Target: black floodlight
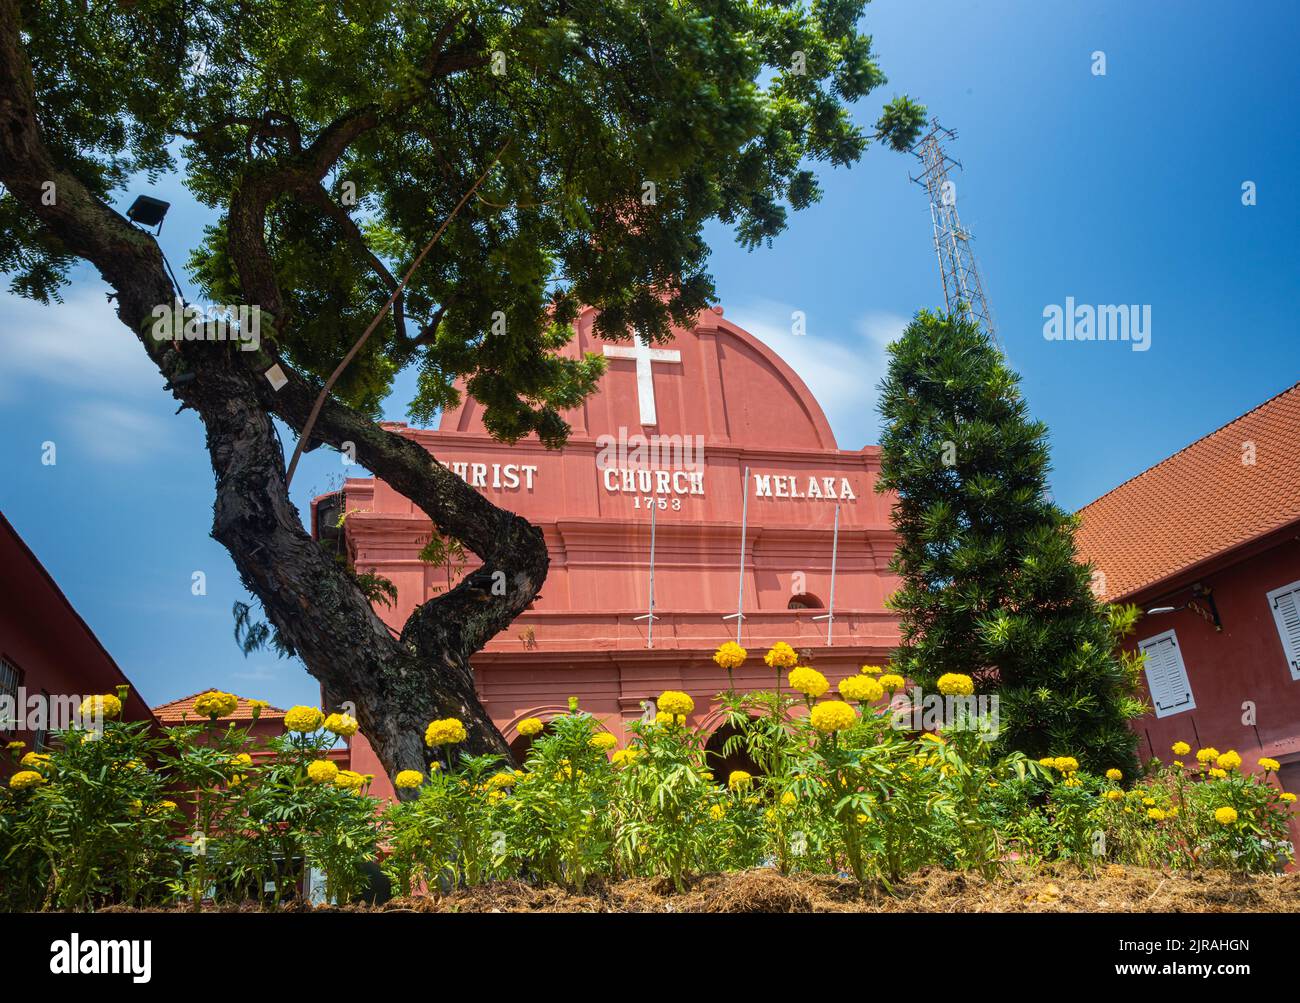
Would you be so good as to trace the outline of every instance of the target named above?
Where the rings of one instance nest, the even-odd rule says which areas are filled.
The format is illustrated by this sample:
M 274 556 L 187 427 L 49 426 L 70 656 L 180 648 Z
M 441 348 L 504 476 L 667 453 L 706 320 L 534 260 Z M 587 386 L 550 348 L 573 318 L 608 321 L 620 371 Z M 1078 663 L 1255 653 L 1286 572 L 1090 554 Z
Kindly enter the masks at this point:
M 137 197 L 133 203 L 127 211 L 128 218 L 142 226 L 151 227 L 157 226 L 160 231 L 162 222 L 170 206 L 168 202 L 163 201 L 147 196 L 142 195 Z

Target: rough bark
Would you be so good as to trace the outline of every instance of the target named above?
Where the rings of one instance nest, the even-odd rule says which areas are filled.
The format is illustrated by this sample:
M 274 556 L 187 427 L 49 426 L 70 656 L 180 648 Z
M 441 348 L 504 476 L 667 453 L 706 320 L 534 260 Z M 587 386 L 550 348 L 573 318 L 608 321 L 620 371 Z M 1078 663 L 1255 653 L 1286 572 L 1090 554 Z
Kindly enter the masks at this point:
M 411 441 L 384 430 L 333 398 L 326 402 L 308 445 L 354 443 L 357 460 L 423 509 L 440 532 L 458 537 L 484 564 L 448 592 L 420 606 L 395 639 L 352 579 L 306 532 L 286 489 L 284 453 L 271 419 L 274 414 L 301 433 L 319 387 L 293 370 L 265 340 L 257 352 L 243 352 L 235 343 L 155 341 L 150 332 L 153 308 L 177 297 L 156 242 L 88 191 L 76 177 L 58 168 L 42 138 L 37 99 L 12 0 L 0 0 L 0 180 L 71 253 L 93 264 L 114 291 L 118 315 L 169 381 L 170 392 L 202 419 L 216 483 L 213 536 L 227 548 L 246 586 L 257 595 L 274 627 L 292 644 L 331 702 L 353 701 L 361 727 L 391 775 L 402 769 L 425 769 L 433 756 L 423 743 L 423 729 L 433 718 L 458 716 L 470 731 L 465 751 L 510 753 L 477 697 L 469 658 L 529 605 L 545 579 L 549 560 L 541 532 L 527 521 L 494 505 Z M 265 206 L 279 193 L 312 189 L 350 142 L 378 121 L 372 108 L 346 114 L 282 168 L 246 178 L 231 202 L 230 239 L 246 297 L 282 323 L 287 319 L 262 234 Z M 277 393 L 263 374 L 277 362 L 290 381 Z M 43 181 L 55 181 L 57 198 L 52 206 L 41 199 Z

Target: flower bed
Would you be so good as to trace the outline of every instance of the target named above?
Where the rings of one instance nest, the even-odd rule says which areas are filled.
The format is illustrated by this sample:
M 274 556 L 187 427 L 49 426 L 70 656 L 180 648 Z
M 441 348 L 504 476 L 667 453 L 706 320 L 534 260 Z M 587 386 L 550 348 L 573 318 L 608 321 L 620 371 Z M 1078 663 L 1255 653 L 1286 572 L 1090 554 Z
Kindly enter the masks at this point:
M 687 896 L 700 876 L 748 872 L 813 880 L 817 875 L 905 902 L 920 873 L 964 875 L 984 888 L 1010 888 L 1043 870 L 1104 883 L 1114 866 L 1149 868 L 1192 882 L 1214 872 L 1269 873 L 1290 859 L 1287 827 L 1294 798 L 1269 783 L 1278 764 L 1260 760 L 1261 773 L 1246 773 L 1236 752 L 1174 746 L 1175 759 L 1136 778 L 1086 772 L 1070 753 L 1033 761 L 1018 752 L 999 756 L 977 720 L 958 719 L 936 734 L 898 731 L 885 700 L 905 682 L 873 667 L 841 683 L 835 700 L 826 679 L 778 645 L 764 659 L 774 672 L 772 690 L 718 697 L 733 733 L 723 751 L 745 753 L 755 769 L 713 777 L 702 733 L 688 724 L 695 702 L 685 692 L 662 693 L 655 720 L 633 723 L 626 748 L 575 704 L 548 724 L 526 722 L 535 740 L 520 769 L 496 757 L 456 755 L 466 731 L 454 718 L 429 723 L 430 767 L 396 776 L 406 800 L 386 806 L 364 793 L 370 779 L 340 768 L 325 755 L 338 736 L 355 732 L 355 720 L 295 707 L 259 762 L 249 756 L 247 729 L 217 726 L 222 693 L 200 698 L 210 718 L 151 738 L 143 725 L 108 722 L 101 736 L 72 730 L 46 758 L 25 754 L 0 803 L 0 848 L 7 908 L 83 908 L 189 902 L 281 904 L 298 894 L 307 865 L 323 871 L 331 900 L 351 902 L 366 886 L 365 862 L 376 858 L 399 896 L 473 896 L 477 887 L 552 887 L 580 896 L 641 879 Z M 970 696 L 970 679 L 953 674 L 939 681 L 946 695 Z M 719 664 L 731 671 L 746 654 L 733 645 L 719 650 Z

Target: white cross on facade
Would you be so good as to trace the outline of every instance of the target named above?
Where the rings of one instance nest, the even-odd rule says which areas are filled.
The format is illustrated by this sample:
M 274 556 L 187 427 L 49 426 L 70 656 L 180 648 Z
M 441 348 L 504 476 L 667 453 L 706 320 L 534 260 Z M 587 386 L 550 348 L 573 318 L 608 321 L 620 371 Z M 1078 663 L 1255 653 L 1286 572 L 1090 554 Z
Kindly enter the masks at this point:
M 676 350 L 652 348 L 649 342 L 637 334 L 634 347 L 630 348 L 619 346 L 604 345 L 604 356 L 611 358 L 635 360 L 637 381 L 640 422 L 643 426 L 657 426 L 657 418 L 652 373 L 652 362 L 681 362 L 681 353 Z

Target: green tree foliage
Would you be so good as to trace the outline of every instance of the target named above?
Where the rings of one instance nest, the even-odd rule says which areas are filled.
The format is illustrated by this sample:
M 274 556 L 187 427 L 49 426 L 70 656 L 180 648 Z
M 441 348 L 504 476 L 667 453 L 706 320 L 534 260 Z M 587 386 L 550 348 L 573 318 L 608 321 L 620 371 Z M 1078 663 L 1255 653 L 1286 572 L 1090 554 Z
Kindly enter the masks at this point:
M 997 691 L 1005 745 L 1035 757 L 1070 754 L 1100 771 L 1114 766 L 1134 776 L 1136 737 L 1126 723 L 1144 710 L 1136 695 L 1140 660 L 1116 653 L 1117 640 L 1132 630 L 1138 610 L 1100 604 L 1091 591 L 1091 567 L 1078 561 L 1074 541 L 1076 519 L 1049 500 L 1046 481 L 1050 466 L 1047 427 L 1030 419 L 1014 373 L 980 327 L 965 318 L 922 311 L 893 346 L 880 404 L 885 423 L 879 489 L 898 492 L 892 520 L 901 538 L 892 567 L 904 580 L 889 602 L 901 615 L 902 644 L 896 655 L 896 668 L 929 689 L 944 672 L 971 675 L 979 692 Z
M 181 170 L 193 195 L 222 215 L 188 262 L 204 298 L 215 303 L 257 303 L 274 316 L 277 348 L 298 369 L 324 379 L 360 335 L 421 248 L 483 170 L 501 153 L 484 186 L 421 267 L 386 326 L 368 343 L 335 390 L 338 397 L 374 416 L 397 371 L 415 364 L 421 376 L 410 414 L 421 423 L 458 399 L 457 377 L 484 406 L 488 428 L 509 440 L 535 431 L 554 444 L 568 432 L 559 410 L 577 405 L 602 372 L 599 359 L 560 356 L 580 304 L 600 307 L 599 332 L 622 339 L 635 327 L 658 339 L 705 307 L 713 292 L 701 228 L 712 218 L 731 225 L 744 246 L 758 246 L 786 228 L 788 213 L 820 198 L 812 164 L 850 165 L 872 138 L 850 118 L 848 105 L 886 82 L 867 37 L 857 30 L 865 2 L 528 2 L 500 5 L 445 0 L 246 3 L 238 0 L 24 4 L 21 18 L 45 132 L 56 158 L 102 200 L 123 189 L 133 173 Z M 0 200 L 0 263 L 15 291 L 42 299 L 55 295 L 73 259 L 17 200 Z M 253 262 L 231 237 L 231 207 L 275 177 L 265 222 L 266 255 Z M 913 141 L 925 109 L 898 97 L 882 111 L 874 134 L 898 150 Z M 253 284 L 241 266 L 265 272 Z

